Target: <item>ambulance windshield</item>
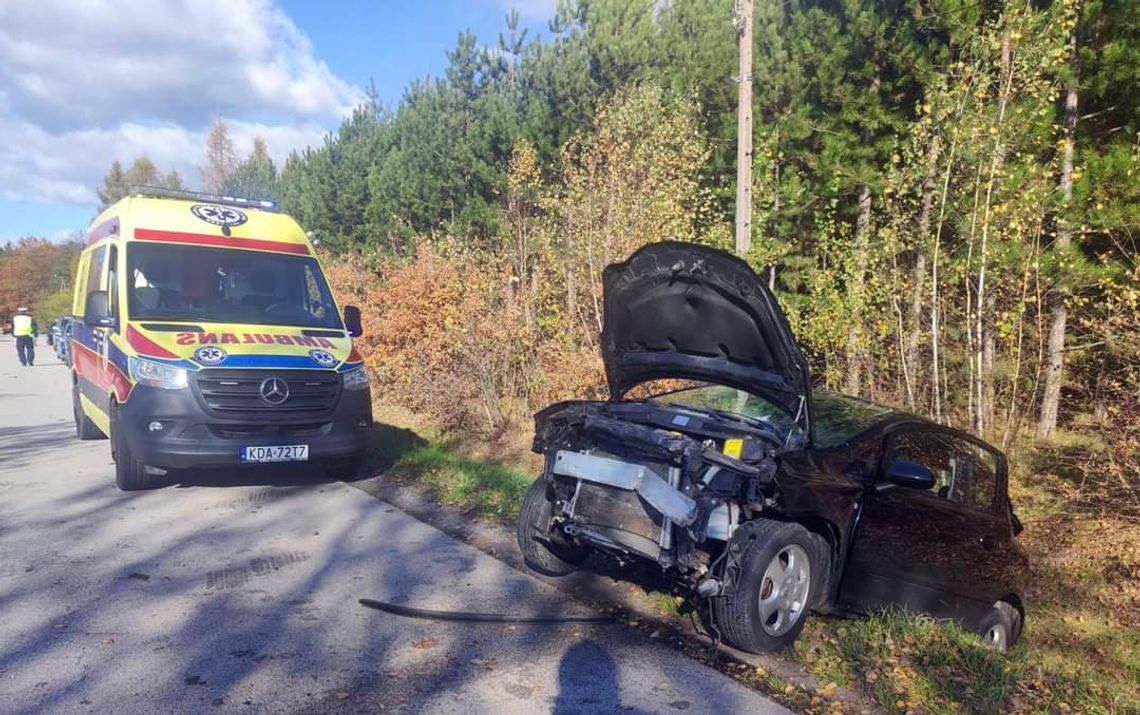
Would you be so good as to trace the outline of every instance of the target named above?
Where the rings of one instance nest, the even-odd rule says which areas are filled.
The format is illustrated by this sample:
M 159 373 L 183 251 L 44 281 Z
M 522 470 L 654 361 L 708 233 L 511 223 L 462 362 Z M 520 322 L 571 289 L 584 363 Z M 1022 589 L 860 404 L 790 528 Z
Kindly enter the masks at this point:
M 344 327 L 317 262 L 313 257 L 236 249 L 134 242 L 127 246 L 129 312 L 132 319 L 271 325 L 339 329 Z

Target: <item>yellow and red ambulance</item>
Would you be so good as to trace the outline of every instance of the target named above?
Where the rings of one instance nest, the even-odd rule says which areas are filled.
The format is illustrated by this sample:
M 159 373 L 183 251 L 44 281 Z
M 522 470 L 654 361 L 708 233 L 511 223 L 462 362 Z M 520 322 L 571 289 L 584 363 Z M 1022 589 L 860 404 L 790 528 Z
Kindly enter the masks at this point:
M 74 418 L 79 439 L 110 438 L 118 487 L 128 491 L 155 486 L 155 470 L 240 466 L 273 462 L 320 463 L 341 476 L 358 470 L 373 419 L 367 374 L 351 340 L 362 333 L 359 309 L 337 306 L 311 242 L 299 225 L 271 202 L 142 187 L 101 212 L 89 229 L 75 280 L 72 384 Z

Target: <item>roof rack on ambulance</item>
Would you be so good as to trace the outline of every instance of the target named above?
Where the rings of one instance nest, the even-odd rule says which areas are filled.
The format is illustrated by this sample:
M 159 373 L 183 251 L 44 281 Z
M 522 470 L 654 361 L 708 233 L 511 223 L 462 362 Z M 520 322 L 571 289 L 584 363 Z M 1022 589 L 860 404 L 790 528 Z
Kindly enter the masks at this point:
M 129 192 L 130 196 L 141 197 L 179 199 L 257 209 L 274 212 L 279 212 L 280 208 L 277 202 L 257 199 L 228 196 L 208 193 L 149 186 L 132 186 Z

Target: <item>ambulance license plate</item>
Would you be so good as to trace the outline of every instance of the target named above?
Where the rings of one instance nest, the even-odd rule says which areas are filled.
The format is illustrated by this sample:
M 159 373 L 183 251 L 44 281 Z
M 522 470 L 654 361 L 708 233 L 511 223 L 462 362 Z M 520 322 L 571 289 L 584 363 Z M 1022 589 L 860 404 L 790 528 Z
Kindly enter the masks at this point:
M 250 446 L 241 448 L 241 462 L 246 463 L 262 463 L 308 461 L 309 445 L 287 445 L 285 446 Z

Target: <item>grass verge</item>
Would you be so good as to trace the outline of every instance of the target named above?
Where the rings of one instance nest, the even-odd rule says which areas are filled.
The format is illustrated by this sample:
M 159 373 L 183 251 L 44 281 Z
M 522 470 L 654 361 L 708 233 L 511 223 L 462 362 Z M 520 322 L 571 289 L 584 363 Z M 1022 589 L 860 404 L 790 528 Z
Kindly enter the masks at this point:
M 1003 656 L 984 649 L 980 640 L 952 625 L 925 618 L 886 613 L 863 619 L 810 618 L 794 649 L 783 655 L 810 671 L 820 681 L 863 691 L 890 713 L 1140 713 L 1140 616 L 1132 611 L 1140 525 L 1065 512 L 1063 504 L 1023 481 L 1014 485 L 1014 499 L 1028 528 L 1022 540 L 1033 558 L 1036 584 L 1028 599 L 1030 605 L 1022 644 Z M 389 473 L 398 481 L 419 483 L 429 488 L 443 504 L 503 523 L 511 523 L 534 476 L 527 471 L 464 456 L 447 444 L 409 438 L 407 429 L 386 440 L 402 448 Z M 788 704 L 807 712 L 841 712 L 839 704 L 796 692 Z M 661 616 L 681 617 L 675 599 L 662 593 L 654 605 Z M 764 674 L 764 688 L 780 694 L 780 686 Z
M 410 448 L 393 464 L 392 473 L 400 481 L 415 481 L 428 487 L 443 504 L 503 522 L 513 521 L 526 491 L 534 480 L 533 476 L 518 470 L 462 456 L 439 444 L 428 444 Z

